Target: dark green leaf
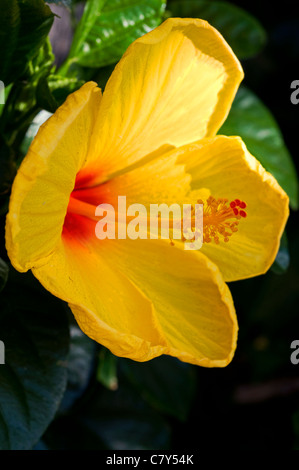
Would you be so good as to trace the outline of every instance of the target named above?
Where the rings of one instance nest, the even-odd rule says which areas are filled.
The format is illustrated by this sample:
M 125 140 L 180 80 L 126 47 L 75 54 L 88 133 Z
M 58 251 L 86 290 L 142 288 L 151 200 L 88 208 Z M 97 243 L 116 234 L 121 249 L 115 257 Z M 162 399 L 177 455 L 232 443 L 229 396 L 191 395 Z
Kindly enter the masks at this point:
M 46 76 L 50 74 L 54 66 L 55 57 L 52 50 L 52 46 L 49 37 L 47 37 L 35 58 L 33 59 L 31 64 L 32 66 L 32 76 L 30 77 L 31 81 L 35 82 L 39 78 L 42 76 Z
M 22 80 L 17 80 L 4 90 L 9 90 L 3 112 L 1 116 L 0 125 L 2 131 L 10 145 L 16 149 L 16 153 L 18 154 L 20 142 L 23 140 L 25 134 L 35 115 L 38 111 L 38 104 L 36 99 L 36 95 L 41 98 L 41 105 L 47 103 L 46 85 L 41 86 L 42 82 L 51 72 L 53 68 L 54 57 L 49 39 L 47 38 L 32 61 L 29 62 L 27 72 L 29 73 L 23 75 Z
M 86 390 L 94 368 L 95 362 L 96 343 L 84 334 L 77 325 L 71 325 L 70 332 L 70 347 L 67 365 L 68 379 L 67 388 L 58 412 L 63 413 L 70 410 L 71 408 L 83 394 Z
M 290 256 L 288 248 L 288 243 L 286 233 L 284 233 L 281 239 L 279 251 L 278 252 L 275 261 L 271 267 L 272 271 L 276 273 L 277 274 L 284 274 L 287 270 L 289 266 L 290 262 Z
M 7 264 L 0 258 L 0 292 L 2 291 L 7 281 L 8 277 L 9 268 Z
M 115 391 L 111 391 L 97 384 L 81 406 L 79 411 L 66 419 L 62 417 L 51 425 L 43 439 L 44 443 L 51 449 L 79 450 L 139 450 L 162 449 L 168 448 L 170 439 L 170 430 L 167 422 L 140 397 L 125 381 L 121 381 L 119 388 Z
M 258 53 L 264 45 L 266 41 L 266 35 L 265 31 L 257 19 L 241 8 L 227 2 L 204 0 L 181 0 L 177 1 L 169 2 L 168 9 L 172 16 L 183 17 L 200 18 L 206 20 L 220 32 L 229 44 L 235 53 L 240 58 L 247 58 Z
M 68 59 L 67 66 L 72 62 L 76 62 L 83 66 L 99 68 L 117 62 L 130 44 L 135 40 L 160 24 L 163 11 L 165 7 L 165 0 L 88 0 L 82 17 L 74 36 L 70 54 Z
M 2 207 L 6 206 L 8 197 L 10 193 L 10 189 L 14 178 L 16 173 L 16 166 L 14 162 L 14 153 L 10 147 L 7 144 L 4 138 L 0 135 L 0 213 L 2 213 Z
M 0 33 L 0 53 L 1 57 L 0 70 L 0 77 L 6 86 L 20 77 L 25 70 L 29 62 L 37 55 L 40 48 L 46 39 L 53 22 L 54 16 L 49 7 L 45 4 L 43 0 L 1 0 Z
M 160 411 L 167 413 L 181 420 L 185 420 L 188 416 L 196 388 L 196 380 L 195 371 L 193 367 L 174 358 L 166 356 L 162 356 L 145 363 L 139 363 L 128 360 L 121 360 L 121 368 L 128 379 L 136 388 L 143 398 Z
M 295 210 L 298 206 L 298 181 L 296 171 L 291 157 L 288 150 L 285 145 L 281 132 L 275 120 L 269 110 L 253 92 L 242 86 L 237 94 L 227 119 L 218 134 L 231 135 L 238 135 L 242 137 L 248 149 L 275 178 L 288 195 L 290 199 L 290 204 Z
M 20 26 L 20 12 L 19 5 L 17 0 L 1 0 L 0 32 L 0 54 L 1 58 L 0 67 L 0 75 L 1 79 L 5 84 L 6 87 L 13 79 L 10 72 L 12 60 L 14 54 L 17 48 Z
M 58 104 L 55 99 L 50 90 L 48 83 L 47 77 L 44 76 L 39 79 L 36 89 L 36 98 L 37 106 L 51 113 L 54 113 L 58 107 Z
M 58 300 L 46 292 L 30 275 L 19 274 L 10 269 L 11 274 L 5 288 L 5 296 L 0 296 L 0 336 L 5 346 L 5 364 L 0 366 L 0 450 L 27 450 L 33 447 L 53 419 L 58 408 L 66 386 L 67 374 L 66 362 L 68 353 L 69 333 L 68 323 L 64 308 Z

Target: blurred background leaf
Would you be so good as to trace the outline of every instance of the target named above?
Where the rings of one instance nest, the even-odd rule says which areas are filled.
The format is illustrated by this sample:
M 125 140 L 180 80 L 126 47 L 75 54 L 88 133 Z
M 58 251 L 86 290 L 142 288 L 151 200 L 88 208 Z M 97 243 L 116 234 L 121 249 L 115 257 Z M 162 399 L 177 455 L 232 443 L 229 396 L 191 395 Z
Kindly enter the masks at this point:
M 154 408 L 161 412 L 173 416 L 178 419 L 183 421 L 187 419 L 196 393 L 197 383 L 195 369 L 192 365 L 184 363 L 174 358 L 167 356 L 163 356 L 144 363 L 139 363 L 129 360 L 123 359 L 120 363 L 121 369 L 129 381 L 146 401 Z
M 288 242 L 286 232 L 284 232 L 282 238 L 281 237 L 280 247 L 278 252 L 274 263 L 271 268 L 274 273 L 278 274 L 284 274 L 287 270 L 289 268 L 290 262 L 290 255 L 288 247 Z
M 222 34 L 240 60 L 257 54 L 262 49 L 266 42 L 267 36 L 263 27 L 258 20 L 244 9 L 225 1 L 199 0 L 169 0 L 167 4 L 167 9 L 173 17 L 177 17 L 200 18 L 206 20 Z
M 135 450 L 164 449 L 169 448 L 171 432 L 168 422 L 145 402 L 138 392 L 133 388 L 120 371 L 119 376 L 119 387 L 115 391 L 109 390 L 98 383 L 93 383 L 74 411 L 65 416 L 61 416 L 52 423 L 43 438 L 43 443 L 51 450 L 59 450 L 63 449 L 74 450 L 78 449 L 83 450 Z
M 81 329 L 73 322 L 71 322 L 70 329 L 70 344 L 67 362 L 67 384 L 65 392 L 57 414 L 65 414 L 73 407 L 86 391 L 91 379 L 95 366 L 95 357 L 97 348 L 97 344 L 83 333 Z M 72 316 L 71 311 L 70 314 Z
M 237 135 L 241 137 L 245 143 L 249 151 L 259 160 L 266 170 L 270 172 L 289 196 L 291 205 L 294 209 L 298 209 L 298 179 L 294 164 L 285 143 L 281 132 L 274 118 L 269 110 L 255 94 L 246 87 L 241 86 L 238 91 L 227 119 L 218 133 L 226 135 Z
M 5 365 L 0 367 L 0 450 L 27 450 L 33 447 L 53 419 L 61 401 L 65 390 L 67 377 L 67 359 L 69 340 L 69 329 L 65 311 L 58 300 L 44 291 L 31 275 L 19 274 L 10 268 L 10 277 L 0 297 L 0 323 L 1 339 L 5 345 Z

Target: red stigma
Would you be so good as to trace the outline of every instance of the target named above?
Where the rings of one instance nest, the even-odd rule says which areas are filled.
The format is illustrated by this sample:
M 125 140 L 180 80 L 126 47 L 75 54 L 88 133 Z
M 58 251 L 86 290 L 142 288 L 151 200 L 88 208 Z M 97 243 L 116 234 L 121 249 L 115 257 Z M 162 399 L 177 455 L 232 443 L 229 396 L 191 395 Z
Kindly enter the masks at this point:
M 247 206 L 247 204 L 239 199 L 236 199 L 230 202 L 230 207 L 232 210 L 235 216 L 238 216 L 240 219 L 240 217 L 245 218 L 247 217 L 247 214 L 245 210 L 244 210 Z M 240 209 L 236 208 L 239 207 Z

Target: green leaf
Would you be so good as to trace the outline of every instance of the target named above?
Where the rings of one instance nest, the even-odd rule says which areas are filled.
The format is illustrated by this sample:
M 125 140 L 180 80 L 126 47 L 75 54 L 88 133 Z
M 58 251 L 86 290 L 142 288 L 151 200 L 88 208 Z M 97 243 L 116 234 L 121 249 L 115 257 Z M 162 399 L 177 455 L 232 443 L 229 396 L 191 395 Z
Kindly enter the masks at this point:
M 66 386 L 67 374 L 66 364 L 69 340 L 69 332 L 68 323 L 64 307 L 60 301 L 47 293 L 31 275 L 19 274 L 10 269 L 10 277 L 5 288 L 5 295 L 0 296 L 0 335 L 5 347 L 5 364 L 0 366 L 0 450 L 27 450 L 33 447 L 53 419 L 61 401 Z
M 10 70 L 12 58 L 18 43 L 18 37 L 20 26 L 20 12 L 19 5 L 17 0 L 1 0 L 0 7 L 1 7 L 0 26 L 0 54 L 1 58 L 0 67 L 0 75 L 1 79 L 5 84 L 6 87 L 13 79 L 10 75 Z
M 48 77 L 48 85 L 53 97 L 58 105 L 61 106 L 68 96 L 69 94 L 74 92 L 80 88 L 85 82 L 76 78 L 69 78 L 60 76 L 55 74 Z
M 36 98 L 37 106 L 44 110 L 49 111 L 47 112 L 53 113 L 57 110 L 58 106 L 58 104 L 51 92 L 48 83 L 47 77 L 44 76 L 39 79 L 36 89 Z
M 280 247 L 275 260 L 271 268 L 271 270 L 277 274 L 284 274 L 287 270 L 289 266 L 290 262 L 290 256 L 288 248 L 288 242 L 287 238 L 286 233 L 284 233 L 281 239 L 280 243 Z
M 46 78 L 51 72 L 53 68 L 54 57 L 49 39 L 47 38 L 32 61 L 29 62 L 26 71 L 23 75 L 21 80 L 17 80 L 4 90 L 9 90 L 0 121 L 0 130 L 6 138 L 9 145 L 14 148 L 17 158 L 19 157 L 19 147 L 33 118 L 39 110 L 36 95 L 41 96 L 41 104 L 43 105 L 47 102 L 46 85 L 42 86 L 42 80 Z
M 8 278 L 9 268 L 7 264 L 0 258 L 0 292 L 2 291 L 6 283 Z
M 32 61 L 30 65 L 31 65 L 31 74 L 30 79 L 34 82 L 42 76 L 48 76 L 55 68 L 54 64 L 55 60 L 55 57 L 53 52 L 51 43 L 49 37 L 47 37 L 42 46 L 39 50 L 38 53 Z
M 53 113 L 57 110 L 58 107 L 62 105 L 70 93 L 72 93 L 81 87 L 85 82 L 81 80 L 74 78 L 63 77 L 55 74 L 50 74 L 48 69 L 46 69 L 43 75 L 39 79 L 36 88 L 36 100 L 37 106 L 46 111 Z
M 143 398 L 152 406 L 158 410 L 171 415 L 183 421 L 187 419 L 195 393 L 196 387 L 196 381 L 195 370 L 193 367 L 174 358 L 166 356 L 162 356 L 145 363 L 139 363 L 124 359 L 120 361 L 121 369 L 127 378 L 136 388 Z
M 166 4 L 165 0 L 88 0 L 85 7 L 83 15 L 74 36 L 72 45 L 66 67 L 74 61 L 82 66 L 98 68 L 117 62 L 130 44 L 135 40 L 160 24 L 162 15 Z
M 257 54 L 265 44 L 266 40 L 266 33 L 259 21 L 243 9 L 227 2 L 204 0 L 181 0 L 169 2 L 168 6 L 171 16 L 195 18 L 200 18 L 206 20 L 220 32 L 229 44 L 237 56 L 241 59 L 250 57 Z
M 248 149 L 275 178 L 288 195 L 290 199 L 290 204 L 293 209 L 298 209 L 298 180 L 294 164 L 288 150 L 285 145 L 282 134 L 274 118 L 269 110 L 253 92 L 244 87 L 240 87 L 233 104 L 227 119 L 218 133 L 225 135 L 238 135 L 242 137 Z
M 37 55 L 40 48 L 46 39 L 53 22 L 54 16 L 49 7 L 45 4 L 43 0 L 1 0 L 0 5 L 1 9 L 0 24 L 0 54 L 1 58 L 0 67 L 0 76 L 6 87 L 20 77 L 24 72 L 29 62 Z
M 117 367 L 117 358 L 110 351 L 105 348 L 102 348 L 99 354 L 99 362 L 97 372 L 97 380 L 110 390 L 115 390 L 118 388 Z

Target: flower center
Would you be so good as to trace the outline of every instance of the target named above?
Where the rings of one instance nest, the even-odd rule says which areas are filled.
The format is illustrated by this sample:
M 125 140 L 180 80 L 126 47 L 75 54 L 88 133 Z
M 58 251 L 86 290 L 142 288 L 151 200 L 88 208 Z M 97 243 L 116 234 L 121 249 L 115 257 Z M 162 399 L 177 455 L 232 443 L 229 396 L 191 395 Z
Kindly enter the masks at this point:
M 229 204 L 228 199 L 221 198 L 217 199 L 211 196 L 205 201 L 199 200 L 196 202 L 199 204 L 203 204 L 203 243 L 209 243 L 213 241 L 217 244 L 221 243 L 219 242 L 222 237 L 224 242 L 228 242 L 233 233 L 238 231 L 239 220 L 247 217 L 246 209 L 246 203 L 238 199 L 233 200 Z
M 158 214 L 157 231 L 158 237 L 169 238 L 172 245 L 174 245 L 174 239 L 193 242 L 200 238 L 204 244 L 213 242 L 218 245 L 221 241 L 228 242 L 233 233 L 237 232 L 240 219 L 248 217 L 245 210 L 247 206 L 245 202 L 239 199 L 235 199 L 230 202 L 226 199 L 209 196 L 206 200 L 198 199 L 196 204 L 190 205 L 183 217 L 180 210 L 180 206 L 177 214 L 173 213 L 171 219 L 169 212 L 166 213 L 167 227 L 167 237 L 162 232 L 162 211 Z M 86 191 L 84 197 L 78 192 L 71 195 L 69 203 L 64 227 L 67 231 L 69 225 L 73 227 L 72 220 L 75 216 L 75 223 L 78 223 L 78 216 L 83 216 L 83 220 L 98 221 L 98 216 L 95 215 L 96 205 L 93 201 L 100 196 L 98 189 L 94 195 L 93 190 Z M 143 221 L 145 220 L 146 230 L 152 230 L 151 219 L 151 210 L 149 215 L 145 207 L 145 215 Z M 129 225 L 137 216 L 125 213 L 125 223 Z M 119 219 L 118 206 L 114 213 L 114 223 L 118 223 Z M 77 199 L 78 194 L 82 197 Z M 185 223 L 185 214 L 187 222 Z

